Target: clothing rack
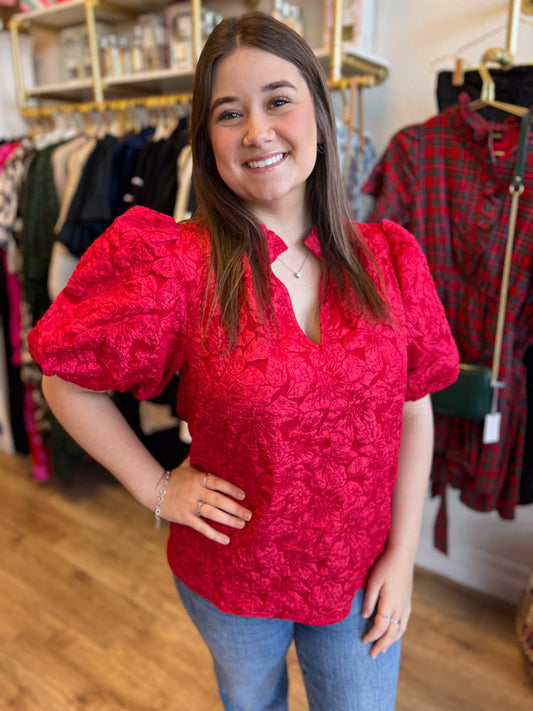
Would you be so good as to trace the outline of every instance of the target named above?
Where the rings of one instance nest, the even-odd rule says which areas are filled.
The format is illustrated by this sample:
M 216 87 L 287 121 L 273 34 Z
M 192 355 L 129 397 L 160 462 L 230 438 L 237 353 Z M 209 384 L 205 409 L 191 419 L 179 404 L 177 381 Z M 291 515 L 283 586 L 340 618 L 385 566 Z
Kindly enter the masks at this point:
M 21 109 L 20 113 L 24 118 L 45 117 L 60 113 L 78 113 L 85 114 L 93 111 L 104 112 L 107 110 L 112 111 L 123 111 L 134 108 L 141 107 L 149 109 L 152 108 L 161 108 L 178 105 L 186 105 L 190 103 L 192 96 L 189 92 L 183 94 L 153 95 L 145 97 L 140 97 L 112 100 L 107 100 L 96 102 L 88 102 L 72 103 L 50 106 L 30 107 Z
M 118 111 L 124 111 L 135 108 L 155 109 L 190 104 L 193 96 L 189 92 L 179 94 L 149 95 L 151 96 L 98 101 L 83 102 L 22 108 L 20 112 L 23 118 L 52 117 L 56 114 L 76 113 L 85 114 L 93 112 Z M 375 77 L 369 74 L 329 80 L 328 85 L 331 91 L 345 92 L 365 87 L 373 87 L 376 82 Z
M 331 91 L 345 91 L 357 88 L 372 87 L 376 85 L 376 79 L 373 75 L 367 74 L 369 75 L 360 75 L 349 77 L 328 80 L 328 86 Z

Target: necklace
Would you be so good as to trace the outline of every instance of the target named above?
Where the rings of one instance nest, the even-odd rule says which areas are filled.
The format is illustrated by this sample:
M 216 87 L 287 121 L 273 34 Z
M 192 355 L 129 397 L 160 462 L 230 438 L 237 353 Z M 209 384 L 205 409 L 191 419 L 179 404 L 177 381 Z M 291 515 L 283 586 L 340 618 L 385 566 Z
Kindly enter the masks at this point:
M 309 255 L 309 250 L 306 250 L 306 253 L 303 261 L 300 267 L 297 271 L 295 271 L 290 267 L 282 261 L 280 257 L 278 257 L 278 259 L 282 265 L 292 273 L 294 277 L 298 279 L 302 277 L 302 270 L 306 262 Z

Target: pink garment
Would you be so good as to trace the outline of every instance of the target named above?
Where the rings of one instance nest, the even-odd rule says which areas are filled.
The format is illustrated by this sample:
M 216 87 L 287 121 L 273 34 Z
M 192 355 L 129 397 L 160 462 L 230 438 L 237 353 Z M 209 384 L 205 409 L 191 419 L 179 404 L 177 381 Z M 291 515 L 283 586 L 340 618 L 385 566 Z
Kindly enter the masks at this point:
M 20 280 L 18 275 L 7 270 L 7 256 L 5 250 L 0 250 L 2 264 L 5 274 L 9 305 L 10 318 L 9 323 L 9 335 L 12 352 L 11 359 L 12 364 L 17 365 L 21 365 L 21 349 L 22 345 L 21 336 L 22 332 L 21 311 L 21 306 L 22 298 Z
M 22 343 L 21 339 L 22 331 L 21 306 L 22 302 L 22 292 L 19 275 L 10 272 L 6 272 L 7 287 L 10 305 L 10 338 L 12 349 L 12 356 L 11 360 L 14 365 L 21 365 L 21 355 Z
M 18 141 L 11 142 L 0 144 L 0 170 L 2 170 L 7 160 L 13 151 L 17 149 L 22 142 Z
M 230 350 L 217 312 L 204 339 L 202 330 L 210 248 L 209 234 L 199 221 L 178 225 L 170 218 L 143 208 L 134 208 L 117 220 L 83 257 L 69 284 L 29 336 L 30 352 L 46 374 L 57 374 L 80 385 L 100 390 L 132 390 L 141 399 L 158 394 L 174 372 L 179 371 L 178 415 L 188 422 L 192 438 L 190 454 L 193 467 L 227 478 L 243 488 L 254 517 L 243 531 L 230 530 L 231 543 L 224 547 L 181 525 L 172 525 L 168 545 L 169 566 L 186 585 L 224 610 L 237 614 L 285 618 L 312 624 L 333 623 L 348 615 L 355 592 L 365 584 L 368 571 L 385 546 L 390 526 L 391 498 L 396 478 L 404 402 L 451 384 L 457 376 L 458 354 L 425 261 L 413 236 L 392 222 L 359 227 L 382 272 L 384 287 L 393 315 L 392 322 L 371 323 L 359 312 L 342 304 L 331 283 L 322 288 L 320 346 L 307 338 L 297 323 L 286 287 L 272 274 L 270 291 L 277 324 L 273 329 L 262 326 L 247 266 L 244 277 L 247 300 L 242 313 L 242 327 L 236 346 Z M 272 263 L 287 247 L 276 234 L 264 229 Z M 314 229 L 304 243 L 320 259 L 320 240 Z M 368 272 L 377 279 L 374 265 L 368 265 Z
M 37 482 L 46 483 L 51 479 L 52 473 L 52 468 L 49 450 L 44 445 L 39 432 L 36 426 L 35 409 L 35 404 L 33 396 L 34 386 L 28 384 L 24 386 L 24 418 L 32 463 L 33 475 Z

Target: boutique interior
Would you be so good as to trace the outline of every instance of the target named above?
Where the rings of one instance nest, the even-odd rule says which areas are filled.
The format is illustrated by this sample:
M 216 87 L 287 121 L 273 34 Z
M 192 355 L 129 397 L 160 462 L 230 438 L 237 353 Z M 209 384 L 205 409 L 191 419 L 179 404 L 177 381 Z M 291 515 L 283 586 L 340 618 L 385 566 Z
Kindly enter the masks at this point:
M 0 601 L 0 708 L 28 711 L 117 710 L 222 711 L 208 650 L 180 605 L 166 560 L 166 524 L 154 531 L 153 513 L 141 506 L 71 439 L 51 414 L 41 390 L 41 370 L 29 355 L 26 336 L 64 287 L 84 253 L 116 217 L 138 204 L 185 221 L 195 210 L 189 130 L 193 68 L 204 39 L 222 18 L 256 9 L 276 16 L 304 36 L 323 63 L 336 113 L 339 158 L 352 218 L 360 222 L 394 220 L 414 234 L 425 254 L 459 350 L 465 378 L 476 367 L 485 379 L 491 396 L 482 414 L 452 410 L 457 404 L 435 400 L 435 451 L 416 562 L 412 616 L 404 637 L 397 711 L 526 711 L 533 708 L 533 125 L 533 1 L 525 0 L 434 1 L 430 0 L 229 0 L 162 2 L 81 0 L 16 2 L 0 0 L 0 56 L 3 74 L 0 98 L 0 253 L 2 257 L 0 331 Z M 110 395 L 133 428 L 166 470 L 175 467 L 186 457 L 190 440 L 186 425 L 174 414 L 179 373 L 158 398 L 140 403 L 130 391 Z M 309 709 L 294 648 L 288 653 L 290 711 Z

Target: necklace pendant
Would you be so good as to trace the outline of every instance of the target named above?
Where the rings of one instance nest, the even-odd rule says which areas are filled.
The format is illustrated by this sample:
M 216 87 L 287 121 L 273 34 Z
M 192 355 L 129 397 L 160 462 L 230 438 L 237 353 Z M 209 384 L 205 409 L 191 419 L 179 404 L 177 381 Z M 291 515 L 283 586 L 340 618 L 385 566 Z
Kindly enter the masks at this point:
M 301 278 L 302 274 L 303 273 L 299 271 L 294 273 L 294 277 L 298 279 Z

